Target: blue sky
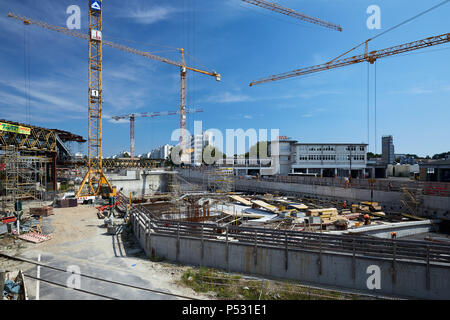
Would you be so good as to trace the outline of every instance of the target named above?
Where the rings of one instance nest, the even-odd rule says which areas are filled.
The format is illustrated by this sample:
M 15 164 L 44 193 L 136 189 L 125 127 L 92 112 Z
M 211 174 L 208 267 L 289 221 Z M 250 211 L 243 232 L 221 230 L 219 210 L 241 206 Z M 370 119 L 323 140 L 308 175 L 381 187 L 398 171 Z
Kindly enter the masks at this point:
M 170 48 L 182 47 L 195 59 L 187 58 L 188 65 L 215 70 L 222 74 L 222 82 L 216 82 L 214 78 L 192 72 L 188 73 L 188 107 L 204 109 L 203 113 L 188 115 L 188 129 L 193 130 L 194 121 L 203 120 L 203 129 L 279 129 L 281 134 L 303 142 L 370 142 L 369 151 L 375 151 L 374 102 L 374 66 L 370 66 L 370 136 L 368 141 L 367 106 L 367 62 L 303 78 L 296 78 L 249 87 L 251 80 L 329 61 L 360 43 L 441 1 L 362 0 L 279 0 L 279 4 L 343 26 L 342 33 L 304 22 L 236 0 L 174 0 L 168 1 L 120 0 L 104 0 L 104 38 L 175 60 L 180 60 L 179 52 Z M 0 118 L 70 131 L 87 137 L 88 42 L 33 26 L 26 27 L 6 15 L 11 11 L 59 26 L 66 26 L 66 8 L 73 3 L 81 7 L 82 33 L 88 29 L 88 0 L 2 0 L 0 4 L 0 73 Z M 449 46 L 445 44 L 409 54 L 377 61 L 377 151 L 381 153 L 381 135 L 393 134 L 396 153 L 414 153 L 425 156 L 450 150 L 450 115 Z M 109 156 L 129 149 L 129 124 L 113 122 L 108 116 L 142 112 L 177 110 L 179 105 L 179 68 L 107 47 L 104 51 L 104 112 L 103 133 L 104 155 Z M 370 45 L 371 51 L 449 32 L 450 3 L 374 40 Z M 180 125 L 177 115 L 157 118 L 136 120 L 136 154 L 147 152 L 160 144 L 171 143 L 170 134 Z M 382 30 L 369 30 L 366 25 L 368 5 L 380 5 Z M 26 108 L 28 95 L 30 108 Z

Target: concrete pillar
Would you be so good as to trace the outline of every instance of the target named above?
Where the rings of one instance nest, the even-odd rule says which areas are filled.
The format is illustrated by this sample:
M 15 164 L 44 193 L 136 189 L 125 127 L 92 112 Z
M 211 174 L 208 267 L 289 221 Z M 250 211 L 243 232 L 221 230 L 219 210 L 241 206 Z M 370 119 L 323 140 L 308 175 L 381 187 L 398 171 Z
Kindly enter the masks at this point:
M 0 300 L 4 299 L 3 298 L 3 292 L 5 281 L 6 273 L 4 269 L 0 268 Z

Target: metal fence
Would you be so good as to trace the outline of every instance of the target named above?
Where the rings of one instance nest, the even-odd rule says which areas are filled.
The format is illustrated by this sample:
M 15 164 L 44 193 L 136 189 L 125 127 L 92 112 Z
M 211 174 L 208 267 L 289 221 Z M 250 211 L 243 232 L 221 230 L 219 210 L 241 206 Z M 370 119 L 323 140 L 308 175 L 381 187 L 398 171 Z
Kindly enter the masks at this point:
M 423 241 L 391 240 L 382 239 L 365 236 L 344 235 L 338 236 L 329 234 L 291 231 L 283 231 L 272 229 L 255 228 L 238 226 L 229 226 L 225 227 L 212 223 L 205 223 L 183 222 L 159 219 L 152 214 L 150 210 L 140 205 L 135 205 L 133 209 L 133 217 L 147 232 L 179 238 L 184 237 L 194 238 L 211 241 L 217 241 L 229 243 L 240 243 L 260 247 L 268 247 L 283 248 L 287 251 L 292 250 L 309 251 L 322 253 L 326 252 L 368 256 L 376 258 L 385 258 L 393 260 L 406 260 L 424 262 L 428 265 L 432 262 L 450 264 L 450 246 L 446 244 L 427 243 Z

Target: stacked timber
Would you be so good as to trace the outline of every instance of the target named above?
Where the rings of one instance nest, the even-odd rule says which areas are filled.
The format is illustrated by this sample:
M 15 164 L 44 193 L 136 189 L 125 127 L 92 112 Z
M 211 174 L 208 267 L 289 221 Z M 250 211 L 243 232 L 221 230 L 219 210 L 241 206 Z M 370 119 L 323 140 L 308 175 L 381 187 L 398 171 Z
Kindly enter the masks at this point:
M 366 214 L 372 215 L 378 217 L 382 217 L 380 218 L 386 217 L 386 214 L 380 210 L 382 210 L 382 209 L 378 202 L 374 202 L 364 201 L 363 203 L 362 201 L 358 207 L 358 210 L 363 213 L 368 213 Z
M 325 208 L 323 209 L 310 209 L 306 210 L 306 214 L 307 216 L 316 217 L 320 217 L 323 224 L 327 225 L 328 224 L 334 224 L 338 222 L 347 222 L 348 219 L 344 216 L 342 216 L 338 214 L 338 210 L 335 208 Z
M 35 216 L 40 216 L 47 217 L 54 214 L 53 211 L 53 207 L 40 207 L 38 208 L 30 208 L 30 215 Z

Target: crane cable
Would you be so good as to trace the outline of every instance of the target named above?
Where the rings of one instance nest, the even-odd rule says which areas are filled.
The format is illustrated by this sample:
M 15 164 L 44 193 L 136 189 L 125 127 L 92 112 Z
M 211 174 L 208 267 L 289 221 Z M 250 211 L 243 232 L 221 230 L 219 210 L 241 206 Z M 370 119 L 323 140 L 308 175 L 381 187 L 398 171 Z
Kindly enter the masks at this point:
M 374 82 L 374 103 L 375 101 L 374 107 L 375 115 L 374 119 L 375 125 L 374 123 L 375 138 L 374 136 L 375 142 L 375 154 L 377 154 L 377 63 L 375 60 L 374 67 L 375 74 L 374 77 L 375 77 Z
M 25 122 L 30 123 L 30 86 L 31 88 L 30 79 L 30 67 L 29 48 L 27 28 L 24 24 L 24 82 L 25 90 L 24 88 L 25 98 Z
M 363 42 L 341 55 L 328 62 L 328 64 L 329 64 L 342 57 L 358 48 L 363 45 L 389 32 L 394 30 L 407 23 L 412 21 L 429 12 L 449 2 L 450 0 L 444 0 L 444 1 L 410 18 L 405 20 L 402 22 L 394 26 Z
M 365 41 L 339 56 L 327 63 L 329 64 L 365 44 L 385 34 L 398 28 L 403 25 L 408 23 L 418 18 L 439 7 L 449 2 L 450 0 L 444 0 L 438 4 L 406 20 L 392 27 Z M 375 117 L 374 121 L 375 143 L 375 155 L 377 152 L 377 73 L 376 60 L 374 64 L 375 78 L 374 83 L 375 92 L 374 90 L 374 109 Z M 370 144 L 370 99 L 369 92 L 370 88 L 369 69 L 370 65 L 368 62 L 367 79 L 367 116 L 368 144 Z
M 370 145 L 370 64 L 367 64 L 367 144 Z

